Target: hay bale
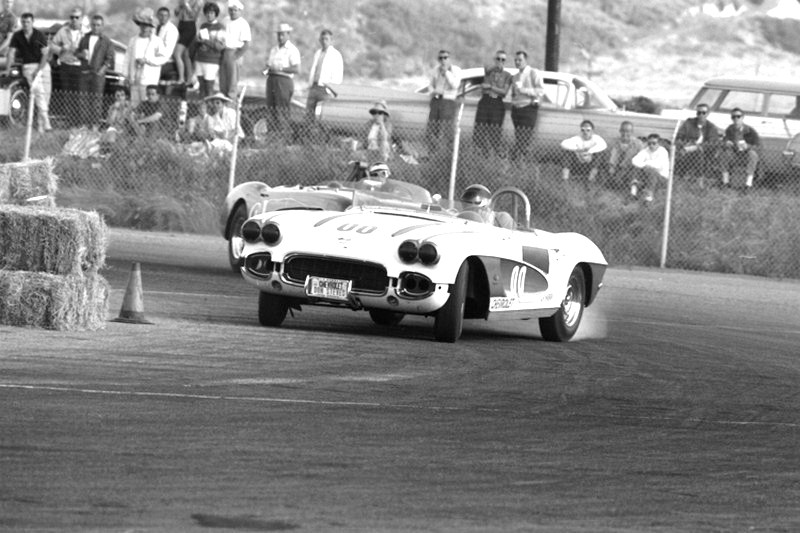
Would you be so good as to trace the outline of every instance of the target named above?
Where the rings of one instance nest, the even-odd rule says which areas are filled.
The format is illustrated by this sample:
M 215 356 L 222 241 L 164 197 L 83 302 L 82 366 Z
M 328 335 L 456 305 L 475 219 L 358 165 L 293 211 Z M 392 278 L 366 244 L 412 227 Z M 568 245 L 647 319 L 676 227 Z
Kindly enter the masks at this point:
M 30 206 L 0 205 L 0 268 L 8 270 L 20 270 L 61 275 L 79 274 L 83 272 L 96 272 L 105 265 L 108 231 L 101 217 L 95 212 L 87 212 L 73 209 Z
M 35 327 L 64 331 L 104 329 L 108 313 L 109 286 L 104 277 L 95 272 L 84 275 L 73 275 L 63 276 L 46 273 L 0 270 L 0 324 Z
M 30 198 L 46 197 L 36 203 L 39 205 L 55 206 L 55 197 L 57 189 L 57 177 L 54 172 L 54 163 L 52 157 L 42 160 L 37 160 L 0 165 L 0 204 L 6 204 L 27 205 Z

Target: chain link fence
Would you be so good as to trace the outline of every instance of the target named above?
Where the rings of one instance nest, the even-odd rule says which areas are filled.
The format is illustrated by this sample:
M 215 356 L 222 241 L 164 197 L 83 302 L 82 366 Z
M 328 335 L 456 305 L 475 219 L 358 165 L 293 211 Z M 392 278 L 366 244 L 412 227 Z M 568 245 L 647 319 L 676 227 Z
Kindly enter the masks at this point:
M 505 186 L 519 187 L 531 200 L 533 226 L 552 232 L 573 231 L 585 234 L 599 245 L 612 265 L 658 266 L 800 279 L 800 172 L 788 160 L 774 161 L 775 153 L 762 153 L 751 187 L 747 187 L 746 157 L 733 157 L 728 184 L 722 182 L 722 163 L 726 161 L 725 149 L 718 143 L 701 156 L 676 153 L 667 139 L 674 179 L 656 179 L 652 202 L 643 195 L 631 196 L 631 182 L 646 183 L 635 169 L 610 170 L 608 151 L 593 155 L 592 163 L 574 166 L 569 178 L 564 180 L 565 152 L 558 147 L 542 148 L 534 141 L 529 152 L 515 150 L 514 134 L 485 128 L 470 128 L 463 135 L 451 124 L 443 124 L 435 150 L 425 127 L 394 129 L 388 161 L 394 178 L 415 183 L 447 198 L 452 175 L 456 197 L 469 184 L 481 183 L 493 190 Z M 141 135 L 126 130 L 113 137 L 82 126 L 90 100 L 75 94 L 52 94 L 52 132 L 32 134 L 30 158 L 54 157 L 59 181 L 58 205 L 97 210 L 111 226 L 209 233 L 220 233 L 220 208 L 230 185 L 256 180 L 272 185 L 309 185 L 344 179 L 355 160 L 373 162 L 384 157 L 365 148 L 368 118 L 356 117 L 347 127 L 334 129 L 307 119 L 303 109 L 293 109 L 290 126 L 280 131 L 273 127 L 262 103 L 246 103 L 240 110 L 245 137 L 237 147 L 233 173 L 231 151 L 201 142 L 179 142 L 175 137 L 182 99 L 162 95 L 163 126 Z M 1 133 L 0 160 L 21 161 L 24 153 L 25 124 L 7 122 Z M 112 96 L 105 96 L 101 111 L 107 114 Z M 198 105 L 189 104 L 189 119 Z

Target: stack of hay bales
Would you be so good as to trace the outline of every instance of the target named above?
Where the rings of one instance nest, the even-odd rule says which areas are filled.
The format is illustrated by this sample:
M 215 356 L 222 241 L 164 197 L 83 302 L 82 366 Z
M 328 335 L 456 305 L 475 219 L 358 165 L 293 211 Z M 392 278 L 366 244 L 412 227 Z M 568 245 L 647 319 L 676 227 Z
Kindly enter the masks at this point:
M 37 327 L 59 330 L 92 330 L 104 328 L 108 311 L 109 283 L 98 273 L 105 263 L 108 234 L 106 225 L 97 213 L 54 207 L 53 201 L 57 179 L 53 172 L 51 160 L 0 165 L 0 324 Z M 25 205 L 31 197 L 45 197 L 37 205 Z

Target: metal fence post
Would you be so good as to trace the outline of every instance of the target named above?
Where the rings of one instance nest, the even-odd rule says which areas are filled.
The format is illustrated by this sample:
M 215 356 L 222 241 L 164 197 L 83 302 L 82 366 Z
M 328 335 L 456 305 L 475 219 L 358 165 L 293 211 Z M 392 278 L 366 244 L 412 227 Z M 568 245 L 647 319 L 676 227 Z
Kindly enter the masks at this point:
M 677 134 L 683 121 L 679 121 L 676 125 L 672 136 L 670 150 L 670 163 L 667 186 L 667 194 L 665 204 L 665 209 L 661 247 L 660 268 L 664 268 L 666 264 L 666 260 L 668 248 L 669 231 L 671 216 L 671 207 L 674 175 L 676 152 L 676 146 L 675 146 Z
M 241 116 L 241 107 L 247 86 L 242 84 L 242 89 L 237 100 L 236 107 L 236 127 L 235 129 L 236 133 L 233 142 L 233 148 L 231 152 L 231 160 L 228 185 L 228 193 L 234 188 L 236 166 L 238 151 L 239 135 L 239 131 Z
M 24 146 L 23 161 L 26 162 L 29 160 L 32 134 L 34 110 L 34 103 L 33 88 L 39 79 L 40 73 L 37 73 L 30 84 L 28 92 L 28 109 L 26 127 L 26 134 Z
M 462 98 L 456 120 L 453 144 L 453 150 L 448 191 L 448 195 L 451 209 L 453 206 L 453 202 L 455 195 L 455 184 L 460 141 L 460 135 L 461 131 L 460 124 L 462 118 L 464 106 L 464 100 Z

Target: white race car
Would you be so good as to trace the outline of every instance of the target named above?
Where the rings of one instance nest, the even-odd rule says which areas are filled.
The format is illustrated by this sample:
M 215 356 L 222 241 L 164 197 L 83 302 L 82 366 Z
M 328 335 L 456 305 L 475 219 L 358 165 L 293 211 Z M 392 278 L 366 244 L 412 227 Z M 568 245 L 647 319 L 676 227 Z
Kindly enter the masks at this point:
M 463 197 L 464 203 L 448 201 L 414 204 L 381 190 L 380 182 L 369 190 L 353 189 L 352 205 L 343 211 L 286 210 L 265 212 L 249 218 L 242 226 L 243 243 L 241 272 L 245 280 L 260 289 L 258 317 L 263 326 L 281 326 L 290 308 L 300 310 L 302 305 L 336 306 L 368 311 L 375 324 L 395 325 L 407 314 L 433 316 L 436 341 L 454 342 L 461 336 L 463 319 L 538 318 L 542 337 L 552 341 L 568 341 L 577 332 L 585 307 L 591 304 L 599 291 L 607 264 L 599 248 L 585 236 L 575 233 L 551 233 L 530 228 L 530 203 L 522 190 L 508 186 L 491 195 L 484 186 L 470 186 Z

